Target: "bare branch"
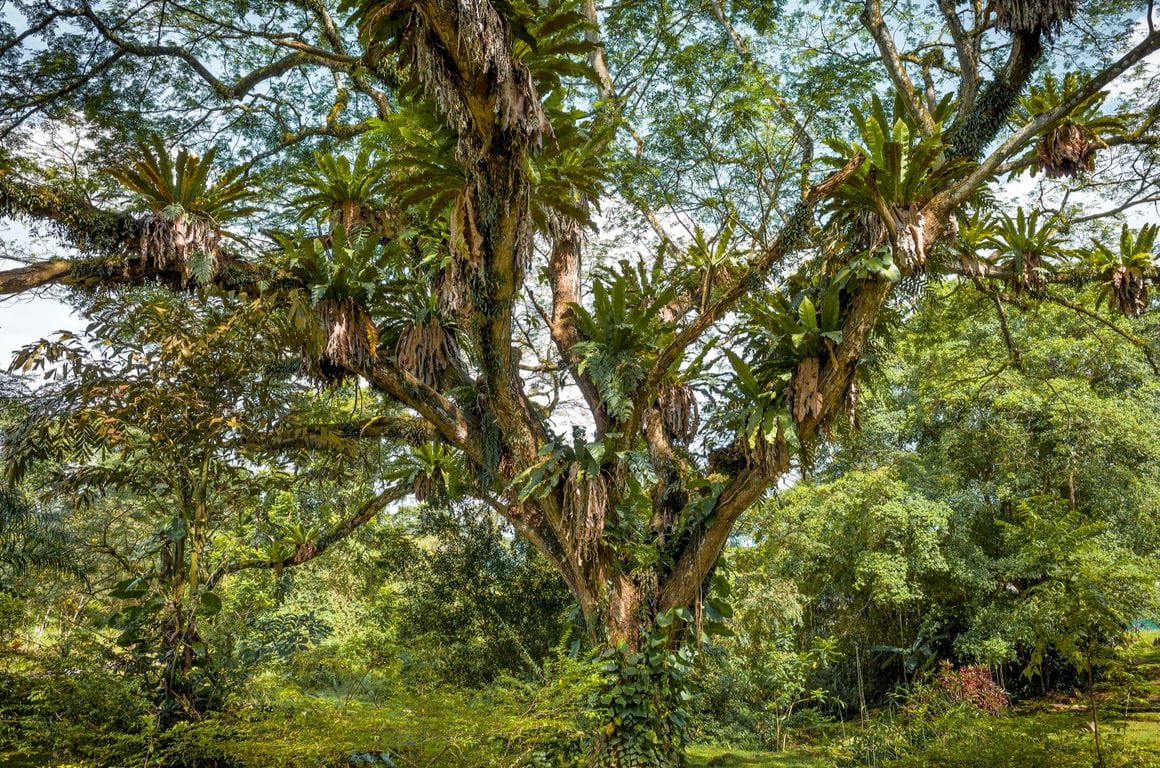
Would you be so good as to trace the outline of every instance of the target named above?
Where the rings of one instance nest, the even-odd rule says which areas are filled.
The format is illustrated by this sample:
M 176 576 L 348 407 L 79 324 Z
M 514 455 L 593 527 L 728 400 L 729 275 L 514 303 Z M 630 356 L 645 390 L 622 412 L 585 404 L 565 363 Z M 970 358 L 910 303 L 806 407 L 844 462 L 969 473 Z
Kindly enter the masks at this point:
M 133 42 L 118 35 L 103 22 L 86 2 L 82 14 L 104 38 L 126 53 L 145 58 L 174 58 L 184 61 L 223 100 L 236 100 L 247 94 L 262 82 L 278 77 L 299 66 L 310 64 L 334 65 L 338 63 L 309 53 L 296 51 L 251 72 L 231 84 L 221 81 L 196 57 L 185 47 L 170 45 L 146 45 Z
M 369 368 L 351 371 L 366 379 L 371 384 L 422 415 L 444 438 L 461 451 L 478 466 L 483 466 L 485 462 L 483 451 L 481 431 L 474 419 L 446 397 L 408 372 L 400 369 L 394 362 L 381 358 Z
M 939 0 L 939 7 L 946 21 L 955 46 L 960 68 L 961 82 L 959 93 L 959 112 L 956 118 L 956 123 L 970 113 L 973 107 L 980 79 L 977 60 L 971 42 L 958 16 L 956 9 L 956 0 Z
M 925 135 L 932 135 L 936 129 L 932 116 L 926 108 L 907 72 L 894 45 L 890 30 L 887 28 L 881 13 L 881 6 L 879 0 L 867 0 L 860 19 L 877 43 L 883 63 L 898 92 L 904 96 L 903 100 L 908 111 L 921 127 Z
M 971 276 L 972 281 L 978 290 L 988 297 L 995 308 L 1006 347 L 1011 361 L 1017 370 L 1023 370 L 1021 354 L 1015 343 L 1010 330 L 1008 314 L 997 291 L 990 288 L 977 276 Z

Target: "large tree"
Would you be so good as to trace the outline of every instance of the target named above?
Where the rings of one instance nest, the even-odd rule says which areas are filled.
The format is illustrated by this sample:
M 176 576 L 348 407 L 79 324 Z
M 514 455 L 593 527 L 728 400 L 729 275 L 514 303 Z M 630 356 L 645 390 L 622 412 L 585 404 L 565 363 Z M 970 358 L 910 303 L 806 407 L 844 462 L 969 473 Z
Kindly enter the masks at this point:
M 856 408 L 859 383 L 910 293 L 929 279 L 955 280 L 986 295 L 1002 319 L 1007 302 L 1055 298 L 1120 330 L 1124 343 L 1155 351 L 1125 320 L 1106 318 L 1067 290 L 1104 283 L 1111 307 L 1132 318 L 1149 308 L 1154 231 L 1109 238 L 1100 221 L 1156 199 L 1159 103 L 1139 67 L 1160 45 L 1150 3 L 1011 0 L 989 3 L 825 3 L 816 10 L 726 2 L 624 3 L 445 0 L 246 2 L 12 2 L 1 33 L 0 210 L 75 248 L 76 256 L 36 261 L 0 274 L 0 290 L 9 295 L 61 284 L 77 290 L 158 282 L 176 289 L 263 295 L 300 329 L 304 373 L 325 383 L 355 377 L 422 419 L 436 444 L 410 460 L 416 492 L 472 495 L 502 515 L 550 561 L 574 593 L 594 640 L 608 647 L 607 723 L 593 749 L 609 765 L 668 764 L 678 759 L 683 718 L 677 701 L 687 633 L 698 629 L 709 576 L 738 518 Z M 1047 172 L 1037 212 L 1006 210 L 996 197 L 1004 177 L 1029 170 Z M 1102 186 L 1111 202 L 1077 213 L 1064 190 Z M 1103 90 L 1118 81 L 1122 98 L 1108 105 Z M 213 153 L 241 164 L 220 171 Z

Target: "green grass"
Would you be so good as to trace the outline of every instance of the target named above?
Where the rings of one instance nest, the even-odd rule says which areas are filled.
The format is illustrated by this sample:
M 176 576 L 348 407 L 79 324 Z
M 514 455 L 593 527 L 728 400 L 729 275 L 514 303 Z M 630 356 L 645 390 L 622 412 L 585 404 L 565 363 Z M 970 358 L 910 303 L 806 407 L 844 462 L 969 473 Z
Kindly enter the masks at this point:
M 690 768 L 827 768 L 833 764 L 823 759 L 792 751 L 778 752 L 759 752 L 707 746 L 698 746 L 689 748 Z
M 6 757 L 0 756 L 0 765 L 4 768 L 85 768 L 85 764 L 74 762 L 66 762 L 47 756 L 36 756 Z
M 1152 747 L 1160 747 L 1160 713 L 1135 714 L 1124 723 L 1125 727 L 1124 737 L 1131 742 Z
M 1160 630 L 1145 630 L 1140 632 L 1135 640 L 1124 650 L 1123 656 L 1135 664 L 1153 664 L 1160 665 L 1160 645 L 1154 645 L 1160 638 Z

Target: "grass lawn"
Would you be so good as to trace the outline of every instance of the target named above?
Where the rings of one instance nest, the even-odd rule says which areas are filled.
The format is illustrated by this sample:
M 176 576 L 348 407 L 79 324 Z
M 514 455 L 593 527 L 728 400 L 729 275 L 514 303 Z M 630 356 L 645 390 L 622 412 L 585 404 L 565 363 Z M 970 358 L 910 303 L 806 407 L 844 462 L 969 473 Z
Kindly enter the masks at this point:
M 793 751 L 777 752 L 758 752 L 706 746 L 696 746 L 689 749 L 690 764 L 691 768 L 708 768 L 712 767 L 729 768 L 829 768 L 833 763 L 823 759 Z
M 1123 723 L 1125 727 L 1125 738 L 1133 742 L 1155 748 L 1160 748 L 1160 713 L 1141 713 L 1134 715 L 1128 720 Z
M 1160 645 L 1155 644 L 1160 638 L 1160 630 L 1145 630 L 1140 632 L 1135 640 L 1124 650 L 1123 655 L 1134 664 L 1153 664 L 1160 665 Z

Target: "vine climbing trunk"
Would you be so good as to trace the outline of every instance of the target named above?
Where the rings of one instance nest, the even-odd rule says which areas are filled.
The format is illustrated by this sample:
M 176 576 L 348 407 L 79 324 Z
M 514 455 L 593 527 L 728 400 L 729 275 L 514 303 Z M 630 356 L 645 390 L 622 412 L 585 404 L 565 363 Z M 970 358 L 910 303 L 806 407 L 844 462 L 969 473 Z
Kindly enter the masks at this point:
M 198 627 L 198 614 L 209 529 L 209 519 L 204 484 L 193 492 L 184 488 L 179 492 L 183 500 L 179 526 L 171 526 L 165 534 L 169 540 L 162 546 L 159 573 L 161 588 L 166 595 L 158 649 L 160 676 L 158 688 L 160 725 L 167 727 L 185 719 L 200 717 L 203 704 L 199 699 L 193 680 L 194 667 L 200 662 L 198 648 L 202 640 Z
M 599 564 L 591 572 L 603 574 L 603 596 L 596 616 L 585 616 L 597 635 L 596 654 L 603 682 L 594 707 L 600 713 L 588 763 L 596 768 L 675 768 L 684 765 L 688 713 L 684 707 L 689 696 L 688 682 L 695 655 L 691 626 L 694 614 L 687 608 L 658 611 L 662 575 L 660 567 L 629 569 L 610 548 L 602 549 Z
M 659 577 L 655 571 L 618 572 L 610 579 L 605 609 L 601 618 L 605 637 L 598 655 L 603 682 L 597 705 L 601 720 L 592 747 L 591 764 L 600 768 L 675 768 L 684 764 L 687 718 L 684 704 L 688 697 L 687 683 L 695 655 L 688 628 L 692 615 L 687 609 L 658 613 Z

